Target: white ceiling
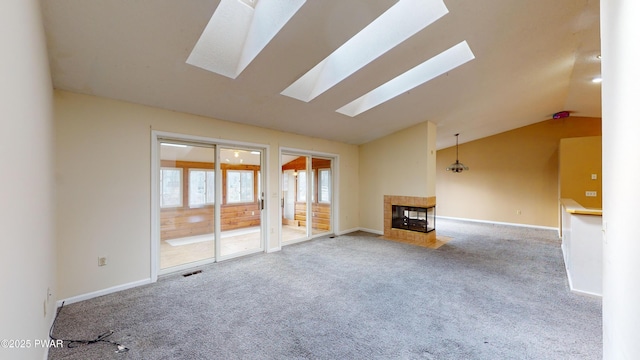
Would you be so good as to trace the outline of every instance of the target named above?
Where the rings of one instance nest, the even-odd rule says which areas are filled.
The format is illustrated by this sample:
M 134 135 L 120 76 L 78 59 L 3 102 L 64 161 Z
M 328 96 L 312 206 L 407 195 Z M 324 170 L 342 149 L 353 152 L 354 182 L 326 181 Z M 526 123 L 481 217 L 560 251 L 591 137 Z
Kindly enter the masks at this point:
M 601 117 L 600 85 L 591 83 L 591 78 L 600 74 L 599 51 L 599 2 L 595 0 L 444 0 L 449 13 L 308 103 L 282 95 L 282 91 L 394 4 L 395 0 L 308 0 L 258 56 L 234 80 L 190 65 L 186 61 L 220 1 L 216 0 L 54 0 L 42 0 L 54 88 L 111 98 L 220 119 L 349 143 L 360 144 L 427 120 L 438 124 L 437 149 L 453 146 L 458 132 L 462 143 L 548 119 L 556 111 L 569 110 L 575 116 Z M 354 118 L 336 112 L 340 107 L 465 39 L 475 55 L 475 59 Z

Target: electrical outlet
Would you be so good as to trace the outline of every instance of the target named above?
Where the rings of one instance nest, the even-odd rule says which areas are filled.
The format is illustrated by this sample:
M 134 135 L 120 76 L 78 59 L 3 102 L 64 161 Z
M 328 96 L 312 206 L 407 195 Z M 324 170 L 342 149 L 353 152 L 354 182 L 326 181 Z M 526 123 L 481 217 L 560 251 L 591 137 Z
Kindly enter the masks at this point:
M 587 191 L 586 190 L 585 195 L 588 197 L 597 197 L 597 191 Z
M 593 180 L 597 180 L 598 177 L 597 174 L 591 174 L 591 179 Z
M 98 260 L 98 266 L 106 266 L 107 264 L 107 257 L 99 257 Z
M 519 215 L 523 214 L 522 213 L 521 210 L 517 209 L 519 210 L 516 210 L 516 214 Z

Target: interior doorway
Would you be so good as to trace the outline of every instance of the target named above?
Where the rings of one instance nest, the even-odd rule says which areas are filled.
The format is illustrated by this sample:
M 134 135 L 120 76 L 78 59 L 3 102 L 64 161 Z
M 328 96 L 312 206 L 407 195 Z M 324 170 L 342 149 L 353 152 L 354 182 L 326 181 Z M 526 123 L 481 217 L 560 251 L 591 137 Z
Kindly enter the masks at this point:
M 154 224 L 152 234 L 154 239 L 152 247 L 156 264 L 152 266 L 155 276 L 243 255 L 264 251 L 265 245 L 263 226 L 265 218 L 263 180 L 265 149 L 241 145 L 176 137 L 165 137 L 153 134 L 157 147 L 153 153 L 152 186 L 156 195 L 153 200 Z
M 333 233 L 333 212 L 334 196 L 333 175 L 334 157 L 283 151 L 281 155 L 281 212 L 282 216 L 281 223 L 281 229 L 282 243 L 285 245 Z

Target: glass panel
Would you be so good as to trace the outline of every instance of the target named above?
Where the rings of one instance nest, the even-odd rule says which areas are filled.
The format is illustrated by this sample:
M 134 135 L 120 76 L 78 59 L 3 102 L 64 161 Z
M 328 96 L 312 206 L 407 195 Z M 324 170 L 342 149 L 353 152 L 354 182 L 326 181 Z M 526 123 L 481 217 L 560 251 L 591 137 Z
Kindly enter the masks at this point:
M 283 186 L 281 204 L 282 210 L 282 225 L 281 230 L 283 243 L 295 241 L 307 238 L 306 222 L 307 212 L 307 186 L 306 179 L 307 157 L 291 154 L 282 154 L 281 165 L 282 163 L 281 182 Z
M 332 230 L 331 220 L 332 208 L 332 189 L 331 176 L 332 160 L 322 158 L 312 157 L 312 185 L 313 193 L 312 200 L 312 231 L 313 235 L 327 233 Z
M 188 189 L 189 195 L 189 207 L 196 207 L 206 205 L 213 205 L 215 197 L 215 174 L 213 170 L 189 169 L 189 185 Z
M 160 202 L 162 208 L 174 207 L 178 207 L 182 206 L 182 168 L 176 168 L 162 167 L 160 173 L 160 180 L 161 184 L 160 189 L 161 193 Z
M 207 146 L 194 146 L 162 141 L 160 148 L 160 252 L 160 268 L 165 269 L 198 261 L 214 258 L 214 221 L 215 177 L 214 170 L 215 148 Z
M 331 169 L 319 169 L 318 188 L 318 194 L 319 202 L 324 203 L 331 203 Z
M 261 152 L 247 149 L 233 149 L 221 148 L 220 153 L 223 188 L 223 198 L 220 207 L 220 238 L 220 256 L 226 257 L 244 253 L 254 252 L 262 249 L 261 220 L 262 206 L 262 193 L 260 177 L 261 167 Z
M 307 198 L 306 193 L 307 195 L 306 170 L 302 170 L 297 172 L 297 202 L 306 202 Z

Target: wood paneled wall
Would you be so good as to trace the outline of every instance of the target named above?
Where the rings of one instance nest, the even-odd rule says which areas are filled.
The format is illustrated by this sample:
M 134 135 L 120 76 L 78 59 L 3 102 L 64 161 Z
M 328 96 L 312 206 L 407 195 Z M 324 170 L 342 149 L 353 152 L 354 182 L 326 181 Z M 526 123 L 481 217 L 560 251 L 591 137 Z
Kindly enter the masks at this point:
M 221 231 L 231 230 L 260 225 L 260 195 L 258 191 L 258 174 L 261 166 L 251 165 L 237 165 L 221 164 L 223 196 L 221 207 Z M 161 239 L 165 240 L 214 233 L 214 205 L 208 205 L 200 207 L 190 208 L 188 204 L 188 175 L 189 169 L 214 169 L 214 163 L 161 160 L 161 167 L 167 167 L 182 168 L 183 178 L 183 207 L 161 209 L 160 215 Z M 250 203 L 228 204 L 226 190 L 226 174 L 227 170 L 249 170 L 254 171 L 254 201 Z
M 312 210 L 313 221 L 312 225 L 313 229 L 330 230 L 331 226 L 331 204 L 318 202 L 319 197 L 318 194 L 319 189 L 318 182 L 318 169 L 331 169 L 331 160 L 312 157 L 312 171 L 314 171 L 313 179 L 316 182 L 313 187 L 315 193 L 313 197 Z M 295 202 L 294 220 L 301 226 L 306 226 L 307 217 L 306 210 L 306 202 Z M 293 160 L 282 166 L 282 171 L 289 170 L 302 171 L 306 170 L 306 156 L 301 156 Z M 296 183 L 296 195 L 297 193 L 297 181 Z
M 324 203 L 312 203 L 312 215 L 313 219 L 312 228 L 317 229 L 329 231 L 331 223 L 331 208 L 330 204 Z M 306 203 L 299 203 L 299 202 L 295 204 L 295 213 L 294 218 L 302 227 L 306 226 L 307 215 L 306 212 Z

